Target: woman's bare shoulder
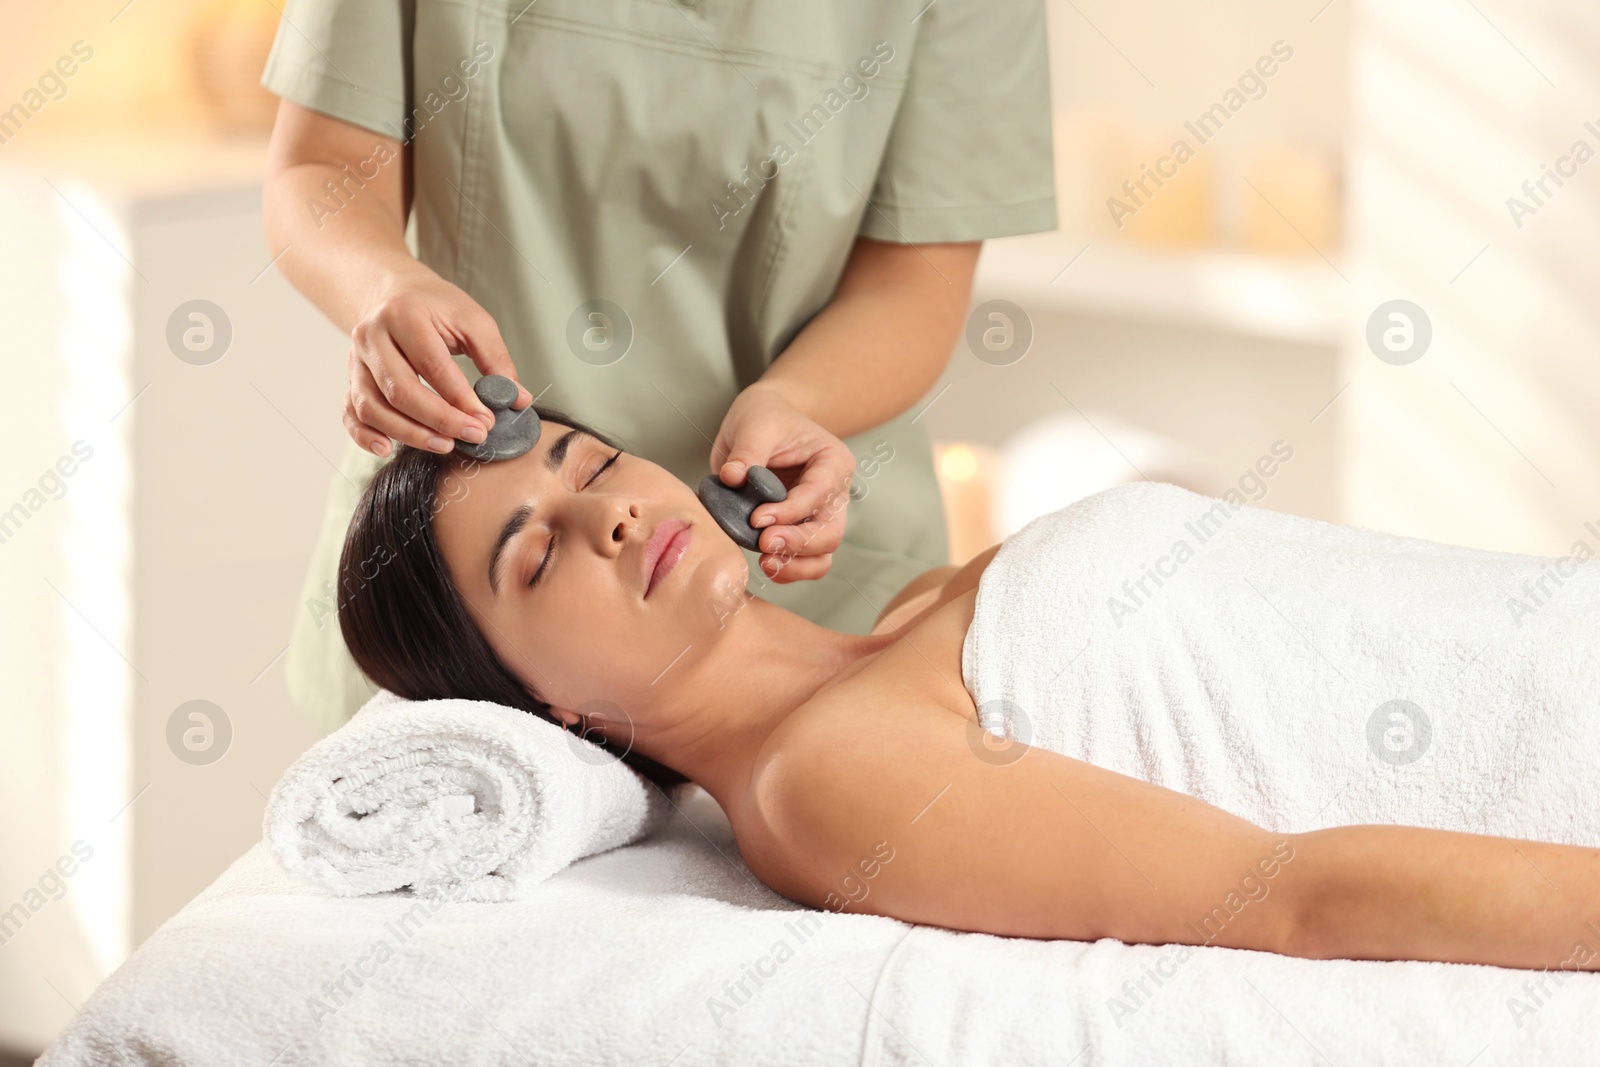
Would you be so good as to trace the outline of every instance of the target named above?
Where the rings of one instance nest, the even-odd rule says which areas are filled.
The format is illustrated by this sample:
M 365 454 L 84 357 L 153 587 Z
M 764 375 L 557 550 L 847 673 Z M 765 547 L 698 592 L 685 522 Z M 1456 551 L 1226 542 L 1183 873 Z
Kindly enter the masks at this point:
M 883 632 L 886 628 L 906 626 L 965 592 L 975 589 L 984 571 L 1001 546 L 998 542 L 964 564 L 931 569 L 911 581 L 888 603 L 880 614 L 872 632 Z
M 831 708 L 811 719 L 760 760 L 737 838 L 751 872 L 776 891 L 804 905 L 1005 936 L 1164 943 L 1193 940 L 1185 921 L 1207 913 L 1213 900 L 1279 844 L 1278 836 L 1191 797 L 1040 748 L 995 749 L 973 733 L 978 729 L 932 701 L 901 696 L 852 717 L 844 708 Z M 1259 908 L 1249 922 L 1234 923 L 1216 943 L 1278 951 L 1295 911 Z
M 856 831 L 870 835 L 873 820 L 859 805 L 858 790 L 839 786 L 871 777 L 873 762 L 905 744 L 917 749 L 931 742 L 948 753 L 967 725 L 934 697 L 922 699 L 910 688 L 890 693 L 880 679 L 869 678 L 843 685 L 826 702 L 797 710 L 769 740 L 753 768 L 745 805 L 734 827 L 744 861 L 761 880 L 790 899 L 815 907 L 843 910 L 841 903 L 852 899 L 849 889 L 833 883 L 849 872 L 833 872 L 844 839 L 851 839 L 844 851 L 855 847 Z M 871 785 L 871 809 L 896 811 L 927 803 L 920 789 L 900 779 L 883 778 Z M 872 863 L 877 840 L 860 842 L 864 862 Z
M 976 727 L 976 711 L 961 678 L 961 647 L 973 613 L 974 592 L 968 590 L 902 627 L 899 639 L 882 650 L 872 663 L 795 709 L 769 737 L 755 762 L 734 830 L 753 872 L 791 898 L 820 907 L 822 898 L 796 892 L 802 883 L 815 884 L 816 870 L 808 863 L 821 853 L 795 845 L 803 835 L 796 824 L 850 820 L 849 804 L 830 811 L 814 808 L 803 811 L 794 801 L 817 783 L 869 774 L 860 762 L 879 748 L 924 744 L 931 737 L 944 737 L 943 750 L 950 751 L 969 725 Z M 895 797 L 879 795 L 878 800 L 893 805 Z M 842 790 L 824 789 L 829 795 L 842 796 Z M 885 790 L 907 788 L 885 782 Z

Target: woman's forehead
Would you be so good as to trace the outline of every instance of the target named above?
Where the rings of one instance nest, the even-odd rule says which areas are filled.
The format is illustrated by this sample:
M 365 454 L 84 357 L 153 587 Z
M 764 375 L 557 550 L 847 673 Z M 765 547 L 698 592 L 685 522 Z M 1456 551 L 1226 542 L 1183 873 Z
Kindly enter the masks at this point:
M 579 430 L 566 445 L 561 444 L 573 428 L 547 420 L 544 424 L 545 430 L 530 451 L 515 458 L 491 461 L 478 460 L 461 453 L 452 453 L 440 480 L 439 497 L 446 498 L 452 490 L 457 497 L 466 498 L 475 486 L 484 485 L 502 489 L 507 486 L 525 484 L 543 475 L 550 475 L 551 454 L 560 444 L 564 452 L 590 436 Z
M 566 452 L 569 464 L 573 450 L 596 439 L 584 431 L 549 421 L 534 448 L 520 457 L 487 462 L 456 453 L 441 473 L 436 494 L 437 509 L 435 523 L 441 549 L 462 557 L 456 561 L 464 564 L 481 555 L 487 559 L 496 531 L 518 505 L 541 495 L 539 487 L 556 484 L 561 474 L 552 451 Z

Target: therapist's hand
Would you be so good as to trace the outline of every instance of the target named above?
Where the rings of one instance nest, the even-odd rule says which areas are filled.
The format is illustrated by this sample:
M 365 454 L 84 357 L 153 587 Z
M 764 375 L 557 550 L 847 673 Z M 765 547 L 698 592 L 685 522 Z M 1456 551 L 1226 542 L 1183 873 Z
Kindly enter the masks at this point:
M 791 405 L 778 389 L 758 382 L 741 391 L 725 416 L 711 450 L 710 466 L 727 486 L 742 486 L 749 466 L 769 467 L 788 489 L 786 500 L 758 505 L 752 516 L 752 524 L 761 527 L 769 520 L 759 537 L 761 570 L 779 584 L 826 575 L 846 527 L 849 483 L 856 463 L 848 445 Z
M 457 438 L 479 444 L 494 425 L 494 415 L 476 396 L 451 354 L 466 354 L 482 374 L 498 374 L 516 380 L 516 371 L 494 319 L 472 298 L 425 267 L 385 282 L 376 302 L 354 328 L 348 360 L 349 380 L 343 413 L 344 426 L 358 445 L 379 456 L 388 455 L 391 439 L 439 453 L 452 452 Z M 533 397 L 519 383 L 514 410 L 524 409 Z

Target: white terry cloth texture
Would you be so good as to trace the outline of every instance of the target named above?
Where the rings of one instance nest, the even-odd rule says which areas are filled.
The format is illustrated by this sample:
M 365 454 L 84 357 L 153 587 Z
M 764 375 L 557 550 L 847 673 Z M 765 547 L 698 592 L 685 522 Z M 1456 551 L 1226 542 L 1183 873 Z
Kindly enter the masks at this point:
M 358 895 L 407 888 L 420 897 L 491 901 L 509 899 L 578 859 L 634 842 L 660 828 L 672 812 L 663 791 L 604 750 L 524 711 L 492 703 L 464 700 L 410 701 L 380 690 L 342 727 L 313 745 L 286 771 L 273 790 L 264 815 L 263 837 L 288 873 L 336 895 Z
M 751 1064 L 941 1067 L 1000 1064 L 1022 1067 L 1143 1067 L 1171 1064 L 1413 1067 L 1420 1064 L 1574 1067 L 1593 1064 L 1600 976 L 1430 962 L 1324 961 L 1227 948 L 1017 939 L 915 926 L 879 916 L 804 909 L 768 890 L 742 864 L 728 823 L 710 795 L 695 787 L 660 834 L 574 863 L 519 899 L 501 903 L 430 902 L 400 893 L 340 899 L 290 879 L 260 843 L 158 930 L 95 992 L 41 1060 L 38 1067 L 305 1067 L 312 1064 L 477 1065 L 484 1067 L 746 1067 Z
M 1450 546 L 1225 502 L 1161 483 L 1135 483 L 1107 490 L 1034 520 L 1005 541 L 982 575 L 961 663 L 984 729 L 1205 800 L 1272 831 L 1297 832 L 1338 825 L 1386 822 L 1600 847 L 1600 562 L 1552 559 Z
M 759 883 L 741 861 L 727 819 L 705 791 L 692 786 L 660 833 L 573 863 L 506 903 L 426 901 L 402 892 L 343 898 L 289 877 L 260 843 L 151 936 L 93 995 L 39 1063 L 44 1067 L 348 1063 L 529 1065 L 671 1064 L 676 1067 L 761 1063 L 941 1067 L 994 1063 L 1109 1067 L 1177 1063 L 1590 1065 L 1600 1010 L 1600 974 L 1413 961 L 1315 960 L 1220 947 L 1033 940 L 948 931 L 877 916 L 802 909 Z M 1148 753 L 1153 774 L 1270 821 L 1327 825 L 1411 799 L 1404 774 L 1430 773 L 1429 789 L 1486 791 L 1507 801 L 1484 820 L 1546 839 L 1583 838 L 1590 818 L 1565 811 L 1560 784 L 1579 779 L 1595 748 L 1545 750 L 1544 736 L 1504 729 L 1510 746 L 1445 771 L 1429 761 L 1458 751 L 1478 689 L 1522 694 L 1497 709 L 1523 724 L 1561 720 L 1569 688 L 1585 688 L 1594 707 L 1594 588 L 1589 573 L 1522 624 L 1536 626 L 1543 611 L 1565 611 L 1572 634 L 1539 631 L 1535 647 L 1453 691 L 1427 680 L 1495 655 L 1463 619 L 1490 620 L 1504 597 L 1495 582 L 1537 572 L 1543 563 L 1241 511 L 1185 565 L 1162 590 L 1188 606 L 1151 600 L 1119 630 L 1089 630 L 1106 597 L 1072 582 L 1120 585 L 1119 564 L 1150 562 L 1172 546 L 1168 520 L 1208 508 L 1209 500 L 1166 486 L 1113 488 L 1036 522 L 1009 539 L 981 578 L 963 678 L 979 704 L 1006 698 L 1030 709 L 1034 730 L 1074 754 L 1118 758 L 1116 715 L 1132 715 L 1130 753 Z M 1392 688 L 1428 705 L 1435 731 L 1421 760 L 1384 763 L 1366 745 L 1366 711 Z M 1344 799 L 1322 770 L 1260 765 L 1301 735 L 1320 761 L 1345 744 L 1381 766 L 1349 785 L 1365 801 Z M 1077 657 L 1087 635 L 1105 643 L 1134 622 L 1167 629 L 1170 651 L 1132 641 L 1091 671 Z M 1202 755 L 1216 733 L 1238 740 L 1253 778 L 1234 789 Z M 1079 686 L 1098 670 L 1120 680 L 1093 688 L 1118 703 L 1088 708 L 1079 692 L 1055 727 L 1051 685 Z M 1296 564 L 1322 576 L 1324 611 L 1288 595 Z M 1549 826 L 1521 811 L 1522 779 L 1498 773 L 1506 760 L 1552 808 Z M 1266 647 L 1249 649 L 1244 592 L 1278 606 L 1250 624 Z M 1450 800 L 1397 812 L 1400 821 L 1442 820 L 1458 810 Z M 1350 678 L 1311 664 L 1306 635 Z M 1339 581 L 1377 587 L 1385 599 L 1365 603 Z M 1600 952 L 1600 918 L 1572 936 Z M 1342 549 L 1329 559 L 1305 546 L 1308 536 Z M 1323 692 L 1360 679 L 1385 691 Z M 1283 699 L 1261 707 L 1240 701 L 1269 690 Z M 1216 694 L 1210 715 L 1194 704 L 1196 692 Z

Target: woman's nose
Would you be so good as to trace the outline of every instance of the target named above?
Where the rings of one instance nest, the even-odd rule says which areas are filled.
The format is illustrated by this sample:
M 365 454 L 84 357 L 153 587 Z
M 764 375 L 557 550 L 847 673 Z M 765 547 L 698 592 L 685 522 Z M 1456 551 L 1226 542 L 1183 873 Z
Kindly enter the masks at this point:
M 626 529 L 628 521 L 619 520 L 613 527 L 611 533 L 612 541 L 620 543 L 625 542 L 627 538 Z M 640 506 L 636 503 L 630 503 L 627 510 L 629 518 L 632 522 L 638 522 L 640 514 Z

